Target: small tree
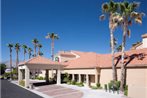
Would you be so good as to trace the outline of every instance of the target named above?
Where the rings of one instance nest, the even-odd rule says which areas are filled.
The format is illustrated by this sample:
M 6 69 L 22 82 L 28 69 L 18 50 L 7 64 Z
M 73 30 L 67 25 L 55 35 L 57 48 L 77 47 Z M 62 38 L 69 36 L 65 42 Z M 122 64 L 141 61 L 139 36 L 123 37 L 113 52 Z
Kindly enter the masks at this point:
M 3 75 L 4 74 L 6 69 L 6 65 L 4 64 L 0 64 L 0 68 L 1 72 L 0 74 Z

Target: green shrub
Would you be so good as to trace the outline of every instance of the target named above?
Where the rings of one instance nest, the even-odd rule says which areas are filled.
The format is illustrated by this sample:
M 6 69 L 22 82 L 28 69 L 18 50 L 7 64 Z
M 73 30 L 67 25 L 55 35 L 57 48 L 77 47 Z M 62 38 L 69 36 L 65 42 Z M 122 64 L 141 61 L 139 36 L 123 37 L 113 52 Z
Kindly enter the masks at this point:
M 107 84 L 105 84 L 104 86 L 106 93 L 108 89 L 107 87 Z
M 64 82 L 68 82 L 70 79 L 69 80 L 70 75 L 67 73 L 64 74 L 64 79 L 63 80 Z
M 72 85 L 76 85 L 76 81 L 74 80 L 72 81 L 71 82 Z
M 97 83 L 96 86 L 91 86 L 92 89 L 102 89 L 101 84 L 99 83 Z
M 83 82 L 76 82 L 76 85 L 81 87 L 84 86 Z
M 67 77 L 64 77 L 63 81 L 67 83 L 69 80 Z
M 69 85 L 71 85 L 71 80 L 70 80 L 66 83 Z
M 102 87 L 98 87 L 98 89 L 104 89 Z
M 108 87 L 109 91 L 109 93 L 112 87 L 112 83 L 110 83 L 112 82 L 108 83 Z
M 4 77 L 7 77 L 5 78 L 10 77 L 11 73 L 10 72 L 8 73 L 4 73 Z
M 98 89 L 98 87 L 96 86 L 91 86 L 92 89 Z
M 19 79 L 18 78 L 18 76 L 17 75 L 13 75 L 12 79 L 15 80 Z
M 120 87 L 120 81 L 115 81 L 114 84 L 117 88 L 118 91 Z
M 98 83 L 96 85 L 98 88 L 102 86 L 100 85 L 102 84 Z
M 25 82 L 26 81 L 22 80 L 20 82 L 19 80 L 19 85 L 24 86 L 25 86 Z
M 124 88 L 124 95 L 128 96 L 128 86 L 127 84 Z
M 127 84 L 124 88 L 124 90 L 128 90 L 128 86 Z
M 42 80 L 46 79 L 45 78 L 41 76 L 38 76 L 34 79 Z

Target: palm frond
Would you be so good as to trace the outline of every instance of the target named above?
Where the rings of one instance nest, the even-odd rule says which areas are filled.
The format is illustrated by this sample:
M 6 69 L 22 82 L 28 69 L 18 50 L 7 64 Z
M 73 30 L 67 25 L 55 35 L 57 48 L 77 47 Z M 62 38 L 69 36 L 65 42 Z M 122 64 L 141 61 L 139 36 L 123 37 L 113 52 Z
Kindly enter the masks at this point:
M 131 11 L 130 17 L 132 18 L 136 18 L 138 15 L 138 13 L 134 11 L 132 13 Z
M 102 6 L 102 11 L 104 12 L 108 12 L 109 10 L 109 4 L 107 3 L 103 3 Z
M 6 45 L 9 47 L 12 48 L 13 46 L 14 45 L 10 43 Z
M 35 38 L 31 41 L 35 44 L 37 44 L 39 42 L 37 38 Z
M 103 13 L 100 17 L 99 15 L 99 20 L 105 20 L 105 15 Z
M 127 8 L 129 7 L 129 2 L 128 1 L 124 1 L 123 3 L 126 9 Z
M 135 22 L 141 24 L 142 24 L 142 17 L 137 17 L 136 19 L 135 17 Z
M 133 9 L 134 10 L 140 6 L 140 2 L 135 2 L 135 1 L 132 3 Z
M 120 3 L 120 10 L 122 14 L 125 10 L 125 5 L 122 3 Z

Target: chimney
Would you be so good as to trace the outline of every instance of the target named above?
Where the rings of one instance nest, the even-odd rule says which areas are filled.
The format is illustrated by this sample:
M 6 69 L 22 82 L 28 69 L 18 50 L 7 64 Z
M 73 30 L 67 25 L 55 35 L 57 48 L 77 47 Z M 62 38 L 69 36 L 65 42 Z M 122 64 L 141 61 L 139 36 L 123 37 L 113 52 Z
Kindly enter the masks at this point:
M 145 34 L 143 34 L 142 37 L 142 48 L 147 48 L 147 33 Z

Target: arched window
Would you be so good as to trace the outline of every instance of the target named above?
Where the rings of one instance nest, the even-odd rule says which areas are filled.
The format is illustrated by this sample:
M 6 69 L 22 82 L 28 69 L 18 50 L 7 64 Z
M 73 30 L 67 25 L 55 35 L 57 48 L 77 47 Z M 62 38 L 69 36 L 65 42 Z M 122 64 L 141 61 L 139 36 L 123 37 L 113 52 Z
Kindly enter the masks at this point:
M 59 62 L 59 57 L 55 57 L 55 61 Z

